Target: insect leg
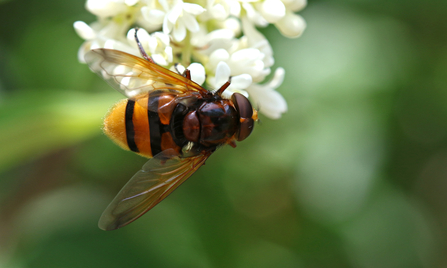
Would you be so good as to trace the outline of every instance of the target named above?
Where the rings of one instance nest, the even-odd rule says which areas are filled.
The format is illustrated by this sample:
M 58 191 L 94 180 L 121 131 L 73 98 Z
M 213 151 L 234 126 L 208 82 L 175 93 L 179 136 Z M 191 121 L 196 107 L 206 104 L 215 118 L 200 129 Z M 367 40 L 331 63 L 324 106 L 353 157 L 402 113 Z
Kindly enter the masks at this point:
M 149 56 L 147 54 L 143 48 L 137 36 L 137 33 L 139 29 L 137 26 L 135 29 L 135 39 L 139 48 L 141 54 L 143 58 L 152 63 L 155 63 L 153 59 Z
M 189 69 L 185 69 L 185 73 L 184 71 L 183 76 L 190 80 L 191 80 L 191 74 Z
M 176 63 L 175 62 L 174 67 L 178 74 L 179 74 L 189 79 L 191 79 L 190 71 L 189 69 L 185 69 L 180 63 Z

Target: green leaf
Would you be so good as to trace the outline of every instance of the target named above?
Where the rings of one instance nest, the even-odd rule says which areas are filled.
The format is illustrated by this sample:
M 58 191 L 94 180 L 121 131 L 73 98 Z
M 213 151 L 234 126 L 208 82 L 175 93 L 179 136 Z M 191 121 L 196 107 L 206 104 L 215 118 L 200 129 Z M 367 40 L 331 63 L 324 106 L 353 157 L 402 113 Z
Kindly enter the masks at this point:
M 38 157 L 51 151 L 75 144 L 100 133 L 102 119 L 104 115 L 117 98 L 116 92 L 102 93 L 85 93 L 63 90 L 24 90 L 4 99 L 0 106 L 0 124 L 3 128 L 0 132 L 0 172 L 23 161 Z

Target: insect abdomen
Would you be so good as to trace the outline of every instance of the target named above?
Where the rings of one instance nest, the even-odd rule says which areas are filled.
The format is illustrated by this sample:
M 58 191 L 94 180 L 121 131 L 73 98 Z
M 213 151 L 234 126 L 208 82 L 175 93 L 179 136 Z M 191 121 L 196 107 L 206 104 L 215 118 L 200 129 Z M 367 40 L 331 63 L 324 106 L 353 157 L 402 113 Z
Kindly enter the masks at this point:
M 172 131 L 170 124 L 173 112 L 177 105 L 175 101 L 175 94 L 163 93 L 151 92 L 153 93 L 130 99 L 121 101 L 114 106 L 104 120 L 104 132 L 114 141 L 124 149 L 133 151 L 141 155 L 149 158 L 164 150 L 171 149 L 180 152 L 181 148 L 173 139 L 171 131 Z
M 104 133 L 108 136 L 118 145 L 124 149 L 129 150 L 127 143 L 126 137 L 125 116 L 124 117 L 127 103 L 127 99 L 126 99 L 119 102 L 112 107 L 106 116 L 104 120 L 104 125 L 103 129 Z

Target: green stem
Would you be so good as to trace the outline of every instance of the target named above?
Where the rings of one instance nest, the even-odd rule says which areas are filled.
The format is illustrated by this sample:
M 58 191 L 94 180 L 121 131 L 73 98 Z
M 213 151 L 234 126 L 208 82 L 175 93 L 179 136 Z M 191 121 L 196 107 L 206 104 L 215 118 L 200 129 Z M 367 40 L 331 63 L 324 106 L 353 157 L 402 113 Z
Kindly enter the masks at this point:
M 185 68 L 190 65 L 191 61 L 192 51 L 193 48 L 190 41 L 191 36 L 190 35 L 189 30 L 183 42 L 182 56 L 181 63 Z

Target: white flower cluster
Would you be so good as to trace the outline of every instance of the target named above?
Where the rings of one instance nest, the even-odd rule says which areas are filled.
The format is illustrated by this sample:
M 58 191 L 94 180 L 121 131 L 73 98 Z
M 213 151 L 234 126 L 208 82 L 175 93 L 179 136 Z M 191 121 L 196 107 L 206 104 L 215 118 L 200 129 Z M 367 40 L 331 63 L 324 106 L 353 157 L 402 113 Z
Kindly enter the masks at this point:
M 294 13 L 305 7 L 307 0 L 190 0 L 186 3 L 182 0 L 87 0 L 86 5 L 87 9 L 99 19 L 89 25 L 81 21 L 74 22 L 74 27 L 79 36 L 86 40 L 78 52 L 79 61 L 84 62 L 84 54 L 94 48 L 107 48 L 119 50 L 140 56 L 134 37 L 135 30 L 131 27 L 137 26 L 141 28 L 138 32 L 138 37 L 147 53 L 160 65 L 172 70 L 174 63 L 179 63 L 191 70 L 192 80 L 199 84 L 207 83 L 213 88 L 219 88 L 232 76 L 230 87 L 224 93 L 224 97 L 228 97 L 236 91 L 250 97 L 255 107 L 260 108 L 260 112 L 271 118 L 277 119 L 288 109 L 284 99 L 275 89 L 281 85 L 285 71 L 281 68 L 276 69 L 271 81 L 260 84 L 271 72 L 271 68 L 274 63 L 273 52 L 268 40 L 257 30 L 256 26 L 264 27 L 271 23 L 275 25 L 284 36 L 292 38 L 300 36 L 306 27 L 305 22 L 302 17 Z

